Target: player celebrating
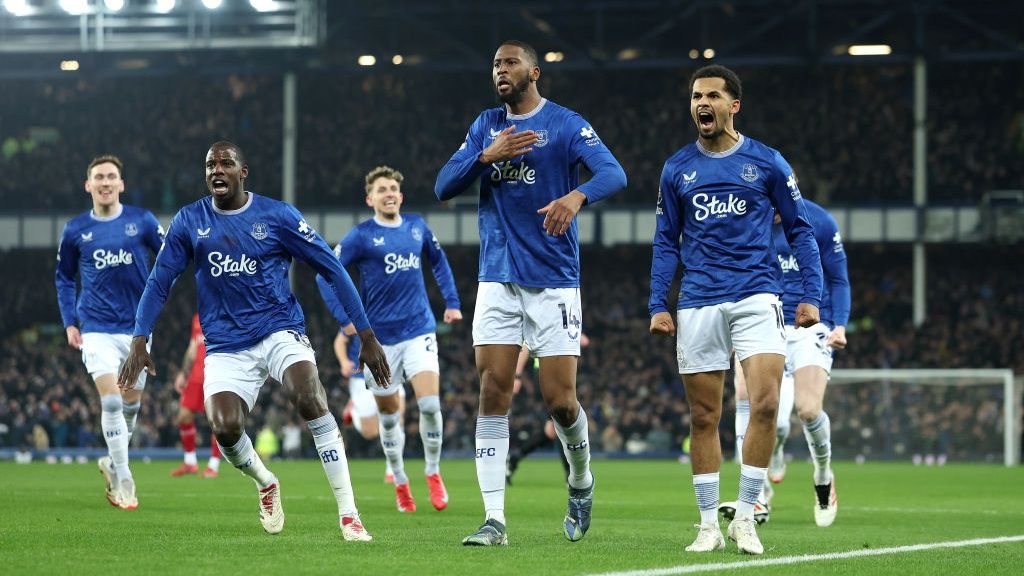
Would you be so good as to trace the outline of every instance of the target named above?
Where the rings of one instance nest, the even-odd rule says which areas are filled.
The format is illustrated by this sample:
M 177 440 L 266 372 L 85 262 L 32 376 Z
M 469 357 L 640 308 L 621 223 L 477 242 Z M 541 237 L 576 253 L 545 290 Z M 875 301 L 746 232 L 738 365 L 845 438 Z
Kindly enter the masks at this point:
M 196 437 L 195 414 L 203 412 L 203 383 L 206 348 L 198 314 L 194 314 L 192 321 L 190 340 L 181 364 L 181 369 L 175 379 L 174 388 L 181 396 L 177 420 L 181 442 L 184 450 L 184 462 L 169 473 L 173 478 L 198 473 L 196 450 Z M 204 478 L 216 478 L 219 474 L 219 468 L 221 453 L 215 438 L 211 438 L 211 455 L 203 474 Z
M 535 49 L 523 42 L 507 41 L 498 48 L 492 63 L 492 80 L 502 106 L 483 111 L 469 128 L 466 139 L 438 175 L 435 191 L 440 200 L 452 199 L 479 180 L 480 272 L 473 327 L 476 363 L 480 380 L 480 406 L 476 429 L 476 467 L 486 515 L 484 525 L 463 540 L 464 545 L 506 545 L 507 535 L 504 508 L 506 459 L 509 447 L 508 411 L 510 406 L 517 361 L 523 343 L 540 359 L 540 387 L 570 466 L 568 509 L 563 522 L 564 535 L 573 542 L 582 538 L 590 526 L 594 481 L 591 473 L 587 417 L 576 396 L 576 368 L 580 352 L 581 314 L 579 253 L 576 214 L 583 206 L 607 197 L 626 186 L 626 174 L 589 123 L 578 114 L 541 97 L 536 86 L 541 73 Z M 594 175 L 586 184 L 578 185 L 579 165 L 585 165 Z
M 146 374 L 138 375 L 133 389 L 121 391 L 117 385 L 117 371 L 129 353 L 134 311 L 142 294 L 148 272 L 149 252 L 158 252 L 164 232 L 152 212 L 120 203 L 120 194 L 124 191 L 123 163 L 115 156 L 107 155 L 94 158 L 88 165 L 84 187 L 92 199 L 93 209 L 70 220 L 64 227 L 60 241 L 55 279 L 59 306 L 69 345 L 82 351 L 83 363 L 94 380 L 102 407 L 101 424 L 109 455 L 99 459 L 98 465 L 106 480 L 106 495 L 110 504 L 128 510 L 137 508 L 136 486 L 129 465 L 128 449 L 146 382 Z M 81 278 L 81 292 L 76 295 L 76 275 Z
M 718 431 L 725 375 L 734 347 L 747 375 L 751 404 L 751 416 L 740 477 L 740 498 L 728 534 L 746 554 L 764 553 L 755 529 L 753 506 L 763 484 L 772 447 L 779 388 L 785 356 L 785 335 L 779 294 L 781 287 L 771 234 L 772 213 L 778 212 L 787 238 L 799 263 L 804 290 L 794 321 L 801 327 L 817 324 L 822 272 L 816 245 L 792 170 L 778 152 L 735 131 L 734 116 L 740 111 L 741 85 L 734 71 L 715 65 L 698 69 L 690 80 L 690 110 L 700 138 L 669 158 L 663 170 L 657 208 L 657 226 L 653 241 L 650 307 L 652 334 L 675 335 L 676 325 L 668 311 L 667 292 L 681 260 L 683 269 L 678 306 L 677 359 L 691 413 L 691 450 L 694 486 L 701 517 L 698 536 L 686 551 L 705 552 L 726 547 L 718 524 L 720 448 Z
M 270 534 L 280 533 L 284 524 L 279 480 L 262 462 L 243 426 L 268 375 L 283 384 L 290 400 L 308 424 L 314 443 L 337 502 L 344 540 L 372 540 L 360 521 L 354 499 L 343 442 L 318 376 L 314 355 L 304 331 L 304 316 L 289 286 L 288 270 L 293 256 L 302 259 L 330 279 L 340 301 L 358 330 L 363 344 L 361 359 L 385 386 L 391 376 L 385 356 L 368 323 L 353 283 L 324 241 L 293 206 L 244 190 L 248 170 L 242 150 L 232 142 L 213 143 L 206 157 L 206 182 L 211 195 L 182 208 L 173 220 L 138 307 L 130 353 L 119 374 L 118 385 L 130 389 L 142 368 L 155 375 L 155 368 L 145 344 L 172 285 L 191 260 L 195 262 L 198 308 L 207 343 L 204 390 L 208 420 L 227 460 L 257 483 L 261 525 Z
M 794 402 L 814 464 L 814 484 L 816 496 L 814 510 L 816 524 L 824 528 L 834 523 L 838 505 L 834 478 L 830 467 L 831 453 L 829 416 L 821 409 L 832 363 L 833 349 L 844 349 L 847 343 L 845 331 L 850 309 L 850 287 L 847 270 L 847 260 L 837 222 L 825 209 L 811 201 L 804 200 L 821 258 L 824 275 L 825 289 L 822 293 L 821 322 L 807 328 L 795 327 L 795 314 L 803 288 L 799 276 L 799 264 L 779 225 L 774 226 L 773 235 L 783 278 L 783 306 L 787 335 L 787 357 L 777 420 L 775 448 L 770 461 L 768 476 L 773 483 L 780 483 L 785 472 L 784 444 L 789 432 L 789 421 Z M 749 402 L 741 369 L 736 372 L 737 416 L 736 420 L 737 452 L 741 453 L 742 440 L 749 415 Z M 736 503 L 722 503 L 720 509 L 726 518 L 732 516 Z
M 440 511 L 447 507 L 448 495 L 439 470 L 443 431 L 439 392 L 439 369 L 434 317 L 428 298 L 420 263 L 422 253 L 426 253 L 446 304 L 444 322 L 450 324 L 461 320 L 460 302 L 451 269 L 441 245 L 420 215 L 401 215 L 403 174 L 389 166 L 377 166 L 365 176 L 366 202 L 374 211 L 374 217 L 356 226 L 339 244 L 337 252 L 343 266 L 355 265 L 359 271 L 361 293 L 367 308 L 367 315 L 385 348 L 389 364 L 397 380 L 410 382 L 416 394 L 420 415 L 420 433 L 424 448 L 426 478 L 432 506 Z M 397 386 L 382 387 L 370 373 L 365 383 L 373 392 L 378 410 L 381 444 L 394 477 L 397 507 L 400 512 L 415 512 L 416 506 L 404 468 L 405 435 L 401 423 L 401 404 Z M 317 281 L 325 300 L 336 317 L 345 315 L 326 280 L 318 276 Z

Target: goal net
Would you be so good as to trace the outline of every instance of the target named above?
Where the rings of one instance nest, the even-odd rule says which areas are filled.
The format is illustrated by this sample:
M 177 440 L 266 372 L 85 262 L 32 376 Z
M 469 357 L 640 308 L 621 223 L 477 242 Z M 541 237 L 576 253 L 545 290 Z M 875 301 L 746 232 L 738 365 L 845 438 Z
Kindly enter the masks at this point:
M 1008 466 L 1019 465 L 1021 430 L 1021 381 L 1015 380 L 1011 370 L 993 369 L 839 369 L 833 371 L 825 400 L 825 409 L 830 415 L 832 426 L 831 442 L 835 458 L 862 459 L 903 459 L 929 463 L 968 461 L 1002 462 Z M 803 435 L 794 415 L 792 439 Z M 789 444 L 796 449 L 796 441 Z

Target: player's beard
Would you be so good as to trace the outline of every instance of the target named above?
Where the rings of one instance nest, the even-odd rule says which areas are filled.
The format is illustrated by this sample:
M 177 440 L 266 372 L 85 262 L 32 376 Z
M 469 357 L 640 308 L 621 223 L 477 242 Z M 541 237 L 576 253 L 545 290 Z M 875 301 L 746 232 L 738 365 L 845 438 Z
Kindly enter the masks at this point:
M 527 76 L 520 82 L 512 84 L 512 89 L 505 94 L 501 94 L 500 92 L 495 92 L 499 100 L 504 103 L 510 105 L 519 103 L 525 98 L 525 94 L 529 88 L 531 81 L 529 77 Z

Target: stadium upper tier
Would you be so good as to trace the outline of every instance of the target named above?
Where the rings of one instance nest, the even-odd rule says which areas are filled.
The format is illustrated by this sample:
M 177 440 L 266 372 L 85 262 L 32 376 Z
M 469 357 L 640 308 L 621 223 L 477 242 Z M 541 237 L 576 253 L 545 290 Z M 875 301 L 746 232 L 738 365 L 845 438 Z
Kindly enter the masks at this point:
M 281 76 L 178 76 L 105 78 L 94 73 L 65 78 L 0 81 L 0 201 L 4 211 L 86 209 L 82 169 L 95 154 L 115 153 L 125 161 L 126 202 L 167 213 L 204 194 L 202 162 L 208 144 L 221 138 L 238 142 L 249 155 L 249 189 L 278 198 L 282 190 L 283 80 Z M 409 208 L 436 205 L 431 189 L 439 169 L 463 140 L 465 128 L 483 108 L 494 105 L 487 63 L 482 61 L 478 73 L 379 68 L 330 74 L 300 73 L 297 84 L 297 204 L 301 207 L 363 207 L 363 174 L 382 162 L 404 171 Z M 794 168 L 806 196 L 826 204 L 911 203 L 913 198 L 913 70 L 911 64 L 838 64 L 815 67 L 736 67 L 744 83 L 744 105 L 735 122 L 739 130 L 782 151 Z M 1024 108 L 1024 76 L 1020 61 L 986 63 L 982 74 L 977 67 L 948 63 L 933 64 L 928 72 L 926 180 L 929 202 L 975 204 L 987 190 L 1024 188 Z M 541 94 L 583 113 L 622 163 L 629 177 L 630 187 L 609 203 L 654 206 L 663 160 L 696 136 L 688 110 L 687 81 L 691 69 L 577 71 L 546 69 L 542 63 Z

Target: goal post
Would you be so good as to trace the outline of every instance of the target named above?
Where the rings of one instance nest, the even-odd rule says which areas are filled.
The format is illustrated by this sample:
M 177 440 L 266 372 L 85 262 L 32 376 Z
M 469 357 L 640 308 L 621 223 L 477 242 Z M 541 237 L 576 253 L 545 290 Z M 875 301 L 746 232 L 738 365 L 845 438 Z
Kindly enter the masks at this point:
M 843 387 L 861 385 L 877 386 L 879 395 L 891 406 L 893 401 L 892 385 L 935 386 L 950 386 L 958 388 L 984 386 L 997 388 L 1002 385 L 998 400 L 1002 403 L 1002 443 L 1003 461 L 1006 466 L 1017 466 L 1020 462 L 1021 419 L 1022 405 L 1021 390 L 1024 377 L 1015 378 L 1011 369 L 836 369 L 831 372 L 830 385 Z M 830 402 L 826 394 L 826 403 Z M 894 413 L 892 417 L 900 416 Z

